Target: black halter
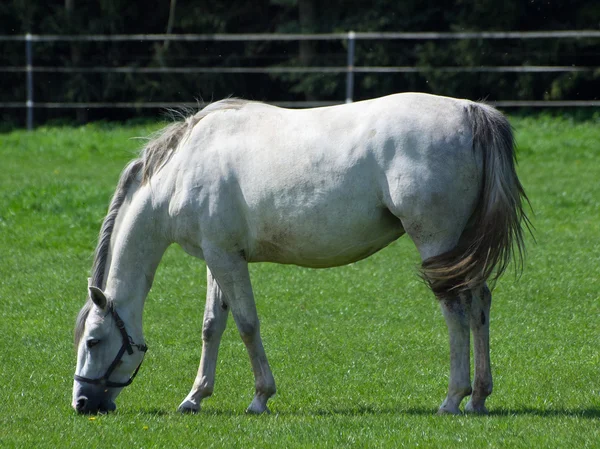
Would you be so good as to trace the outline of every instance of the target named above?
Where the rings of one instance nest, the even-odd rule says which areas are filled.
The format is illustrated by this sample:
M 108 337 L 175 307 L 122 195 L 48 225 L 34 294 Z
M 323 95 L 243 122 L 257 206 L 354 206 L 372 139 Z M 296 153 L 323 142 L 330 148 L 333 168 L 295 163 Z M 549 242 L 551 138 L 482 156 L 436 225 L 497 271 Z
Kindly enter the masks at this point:
M 140 352 L 145 353 L 148 349 L 147 345 L 143 344 L 135 344 L 127 332 L 123 321 L 114 308 L 111 303 L 109 306 L 109 312 L 113 317 L 120 332 L 122 337 L 122 345 L 118 353 L 102 378 L 92 379 L 83 377 L 76 374 L 75 373 L 74 378 L 76 381 L 113 388 L 122 388 L 131 384 L 136 376 L 141 366 L 143 359 L 143 357 L 133 374 L 127 382 L 114 382 L 109 380 L 109 378 L 121 360 L 126 350 L 129 355 L 133 354 L 133 347 L 136 347 Z

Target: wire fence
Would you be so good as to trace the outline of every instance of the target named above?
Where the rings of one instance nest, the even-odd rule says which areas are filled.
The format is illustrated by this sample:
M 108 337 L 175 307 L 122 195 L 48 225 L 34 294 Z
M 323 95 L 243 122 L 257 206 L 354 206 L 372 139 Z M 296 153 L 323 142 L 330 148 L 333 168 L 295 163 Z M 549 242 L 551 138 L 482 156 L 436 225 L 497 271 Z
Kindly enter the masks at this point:
M 0 66 L 0 73 L 25 73 L 26 97 L 24 101 L 0 102 L 0 108 L 25 108 L 28 129 L 33 129 L 35 108 L 65 109 L 94 108 L 165 108 L 183 106 L 197 106 L 197 103 L 164 102 L 34 102 L 34 78 L 36 73 L 94 74 L 100 73 L 155 74 L 257 74 L 327 73 L 346 74 L 345 99 L 335 102 L 311 101 L 289 102 L 272 100 L 273 104 L 289 107 L 321 106 L 354 101 L 354 74 L 365 74 L 421 73 L 431 71 L 450 73 L 553 73 L 600 72 L 600 67 L 582 66 L 535 66 L 531 65 L 509 66 L 456 66 L 426 67 L 392 66 L 355 66 L 355 41 L 360 40 L 432 40 L 509 39 L 525 40 L 532 39 L 567 39 L 600 38 L 600 31 L 586 30 L 582 31 L 506 32 L 353 32 L 322 34 L 143 34 L 121 35 L 0 35 L 0 42 L 25 42 L 25 66 Z M 197 42 L 291 41 L 345 41 L 347 52 L 345 66 L 296 67 L 148 67 L 120 66 L 116 67 L 98 66 L 83 67 L 43 66 L 34 66 L 33 45 L 39 42 L 158 42 L 162 41 Z M 600 101 L 595 100 L 579 101 L 515 101 L 489 101 L 499 107 L 599 107 Z

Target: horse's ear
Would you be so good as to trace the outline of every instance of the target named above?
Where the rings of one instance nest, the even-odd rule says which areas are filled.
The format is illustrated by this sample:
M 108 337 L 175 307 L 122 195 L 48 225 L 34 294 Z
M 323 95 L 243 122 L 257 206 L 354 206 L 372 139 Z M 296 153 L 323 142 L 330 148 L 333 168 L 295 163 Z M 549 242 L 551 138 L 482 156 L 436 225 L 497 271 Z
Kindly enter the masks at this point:
M 104 292 L 100 289 L 94 286 L 88 287 L 90 298 L 94 304 L 102 310 L 106 309 L 107 304 L 107 300 Z

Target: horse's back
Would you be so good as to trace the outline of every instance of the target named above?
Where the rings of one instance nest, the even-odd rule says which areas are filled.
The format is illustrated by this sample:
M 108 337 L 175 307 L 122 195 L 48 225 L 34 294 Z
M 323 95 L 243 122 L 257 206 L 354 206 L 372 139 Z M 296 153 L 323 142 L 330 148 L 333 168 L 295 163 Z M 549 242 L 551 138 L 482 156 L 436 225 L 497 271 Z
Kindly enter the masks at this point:
M 465 118 L 463 101 L 420 94 L 400 94 L 341 106 L 299 110 L 284 109 L 250 101 L 239 110 L 225 110 L 212 113 L 198 123 L 178 157 L 188 178 L 183 180 L 177 195 L 187 197 L 184 203 L 198 208 L 202 239 L 236 241 L 234 247 L 244 252 L 250 261 L 270 261 L 320 267 L 345 264 L 372 254 L 404 233 L 401 216 L 431 187 L 435 191 L 454 181 L 444 174 L 448 167 L 460 164 L 471 136 Z

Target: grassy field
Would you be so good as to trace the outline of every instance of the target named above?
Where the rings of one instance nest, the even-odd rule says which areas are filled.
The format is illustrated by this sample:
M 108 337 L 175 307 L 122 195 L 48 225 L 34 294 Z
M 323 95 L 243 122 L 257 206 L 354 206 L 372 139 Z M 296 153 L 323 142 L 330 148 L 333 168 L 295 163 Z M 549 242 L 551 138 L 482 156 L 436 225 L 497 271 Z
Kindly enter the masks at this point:
M 405 237 L 367 260 L 343 268 L 314 270 L 268 264 L 252 265 L 252 274 L 266 349 L 278 384 L 278 394 L 270 401 L 272 415 L 256 417 L 243 414 L 254 390 L 248 358 L 231 320 L 221 347 L 215 392 L 198 415 L 179 415 L 175 409 L 191 387 L 200 357 L 202 315 L 206 285 L 204 264 L 173 246 L 164 257 L 146 307 L 145 334 L 151 349 L 136 381 L 119 396 L 117 413 L 95 417 L 79 416 L 69 407 L 75 358 L 72 342 L 73 321 L 85 298 L 86 281 L 98 230 L 120 171 L 142 143 L 130 137 L 150 134 L 157 126 L 116 126 L 100 124 L 74 128 L 42 128 L 30 133 L 19 131 L 0 135 L 0 385 L 0 448 L 126 448 L 229 447 L 233 448 L 338 447 L 574 447 L 600 447 L 600 118 L 578 121 L 546 117 L 512 119 L 519 143 L 519 173 L 535 210 L 536 244 L 530 239 L 524 274 L 519 280 L 507 273 L 494 290 L 491 338 L 495 391 L 488 401 L 489 417 L 434 415 L 445 394 L 448 374 L 447 332 L 435 299 L 415 275 L 418 258 L 413 244 Z

